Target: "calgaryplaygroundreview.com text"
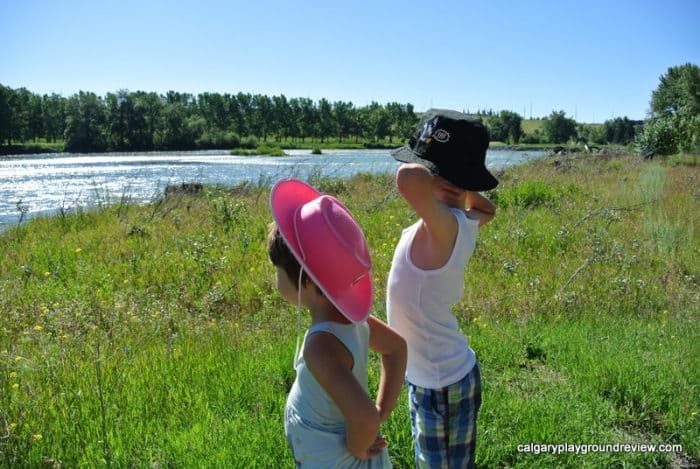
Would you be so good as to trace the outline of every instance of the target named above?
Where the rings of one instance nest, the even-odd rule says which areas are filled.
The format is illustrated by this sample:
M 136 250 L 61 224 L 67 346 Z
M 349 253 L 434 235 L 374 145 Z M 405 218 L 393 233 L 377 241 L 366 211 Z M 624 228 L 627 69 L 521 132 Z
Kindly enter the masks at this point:
M 640 444 L 636 443 L 596 444 L 578 444 L 564 443 L 554 444 L 532 443 L 526 444 L 519 444 L 516 450 L 520 453 L 545 454 L 556 454 L 573 453 L 577 454 L 598 453 L 629 453 L 640 452 L 644 453 L 665 452 L 681 453 L 683 449 L 681 444 Z

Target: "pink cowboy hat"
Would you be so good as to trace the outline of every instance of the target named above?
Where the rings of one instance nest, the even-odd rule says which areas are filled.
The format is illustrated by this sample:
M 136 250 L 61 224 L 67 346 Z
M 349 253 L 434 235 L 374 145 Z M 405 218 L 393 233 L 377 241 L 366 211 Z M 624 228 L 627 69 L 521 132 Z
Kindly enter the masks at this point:
M 373 286 L 371 276 L 371 261 L 366 241 L 361 229 L 346 207 L 334 197 L 320 194 L 316 189 L 301 181 L 294 179 L 282 179 L 271 190 L 270 201 L 272 214 L 281 234 L 292 252 L 304 270 L 332 303 L 344 316 L 353 322 L 362 322 L 368 317 L 372 304 Z

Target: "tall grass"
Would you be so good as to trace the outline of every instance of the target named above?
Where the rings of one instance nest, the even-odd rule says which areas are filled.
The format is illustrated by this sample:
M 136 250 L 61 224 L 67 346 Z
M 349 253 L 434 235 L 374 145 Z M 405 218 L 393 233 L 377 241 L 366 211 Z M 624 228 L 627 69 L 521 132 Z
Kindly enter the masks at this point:
M 293 463 L 283 435 L 283 406 L 294 376 L 291 364 L 297 330 L 294 311 L 277 293 L 263 243 L 270 218 L 266 189 L 258 184 L 231 189 L 209 188 L 204 195 L 169 198 L 147 206 L 114 205 L 25 222 L 0 236 L 0 467 L 291 467 Z M 477 463 L 483 467 L 622 467 L 694 465 L 700 463 L 700 366 L 697 211 L 698 169 L 640 162 L 631 158 L 608 159 L 588 156 L 537 161 L 503 172 L 500 186 L 489 195 L 500 205 L 497 217 L 480 232 L 477 249 L 465 276 L 465 296 L 454 310 L 481 362 L 484 398 L 479 421 Z M 416 220 L 413 213 L 397 194 L 390 176 L 359 175 L 347 181 L 313 176 L 312 183 L 346 202 L 366 232 L 374 261 L 375 314 L 383 318 L 385 286 L 393 250 L 402 228 Z M 670 443 L 683 445 L 682 453 L 537 454 L 518 452 L 518 445 L 530 443 Z M 410 428 L 404 393 L 395 412 L 383 429 L 396 467 L 413 467 Z M 375 365 L 369 380 L 376 386 Z

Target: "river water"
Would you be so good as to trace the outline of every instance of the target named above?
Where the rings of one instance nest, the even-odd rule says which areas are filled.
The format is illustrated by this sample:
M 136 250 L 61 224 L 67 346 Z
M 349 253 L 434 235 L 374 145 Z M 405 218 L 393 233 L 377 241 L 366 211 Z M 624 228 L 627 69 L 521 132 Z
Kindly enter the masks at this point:
M 0 159 L 0 232 L 23 219 L 41 215 L 49 215 L 61 210 L 73 211 L 78 207 L 86 208 L 101 203 L 117 202 L 126 199 L 138 203 L 147 202 L 161 196 L 166 185 L 187 182 L 231 186 L 247 181 L 269 184 L 282 177 L 296 177 L 305 179 L 312 174 L 333 177 L 348 177 L 357 173 L 385 173 L 395 171 L 398 164 L 390 155 L 388 150 L 324 150 L 324 155 L 311 155 L 309 150 L 287 150 L 285 157 L 260 157 L 232 156 L 226 150 L 213 151 L 87 154 L 83 155 L 61 154 L 9 157 Z M 495 170 L 543 155 L 544 151 L 531 151 L 489 150 L 487 154 L 487 167 Z

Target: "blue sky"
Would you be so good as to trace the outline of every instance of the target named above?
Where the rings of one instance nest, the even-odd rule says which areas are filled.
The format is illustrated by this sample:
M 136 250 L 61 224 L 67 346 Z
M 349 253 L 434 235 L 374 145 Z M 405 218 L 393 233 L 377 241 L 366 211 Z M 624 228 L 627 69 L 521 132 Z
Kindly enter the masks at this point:
M 119 90 L 250 93 L 349 101 L 360 107 L 372 102 L 411 102 L 419 112 L 432 106 L 474 111 L 478 109 L 511 110 L 525 117 L 542 117 L 558 109 L 581 122 L 600 122 L 613 117 L 645 118 L 651 94 L 668 67 L 690 62 L 700 65 L 700 0 L 515 1 L 491 0 L 394 1 L 292 0 L 164 1 L 0 0 L 0 84 L 14 88 L 24 87 L 35 93 L 58 93 L 68 97 L 79 90 L 93 91 L 100 95 Z

